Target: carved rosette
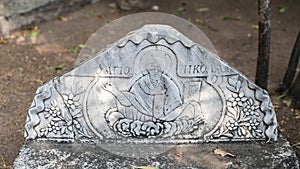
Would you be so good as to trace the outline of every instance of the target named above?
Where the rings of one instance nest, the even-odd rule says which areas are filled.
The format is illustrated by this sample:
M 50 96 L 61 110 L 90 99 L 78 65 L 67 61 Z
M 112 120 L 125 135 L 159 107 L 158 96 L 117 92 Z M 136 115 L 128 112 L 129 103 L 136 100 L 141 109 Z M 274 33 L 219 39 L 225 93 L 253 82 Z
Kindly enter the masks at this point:
M 191 41 L 172 27 L 161 25 L 147 25 L 122 39 L 111 47 L 101 52 L 64 75 L 46 83 L 37 90 L 34 100 L 29 110 L 25 126 L 25 140 L 38 139 L 72 141 L 116 140 L 121 141 L 130 139 L 134 142 L 143 139 L 154 142 L 170 142 L 175 143 L 217 141 L 277 140 L 277 123 L 274 110 L 267 92 L 255 85 L 237 71 L 229 66 L 217 56 L 201 46 Z

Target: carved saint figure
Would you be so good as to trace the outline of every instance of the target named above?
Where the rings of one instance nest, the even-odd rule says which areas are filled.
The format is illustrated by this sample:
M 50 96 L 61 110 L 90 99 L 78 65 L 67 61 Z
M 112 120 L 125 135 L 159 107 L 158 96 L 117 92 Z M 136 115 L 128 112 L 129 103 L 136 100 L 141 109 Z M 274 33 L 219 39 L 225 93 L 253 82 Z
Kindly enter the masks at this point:
M 111 93 L 116 98 L 117 102 L 116 106 L 108 110 L 105 115 L 108 122 L 112 128 L 121 118 L 127 125 L 131 125 L 132 121 L 138 121 L 143 124 L 136 124 L 140 130 L 145 124 L 142 122 L 147 122 L 147 128 L 152 125 L 148 123 L 153 123 L 152 127 L 161 128 L 165 128 L 166 122 L 185 120 L 189 129 L 195 124 L 203 121 L 203 117 L 201 111 L 200 104 L 196 102 L 183 103 L 183 102 L 180 96 L 180 91 L 174 82 L 167 75 L 163 73 L 163 61 L 158 57 L 154 57 L 146 66 L 147 74 L 141 77 L 130 87 L 129 91 L 121 91 L 110 82 L 103 84 L 103 89 Z M 161 132 L 155 130 L 157 134 Z M 192 119 L 189 123 L 188 119 Z M 162 125 L 157 125 L 158 122 Z

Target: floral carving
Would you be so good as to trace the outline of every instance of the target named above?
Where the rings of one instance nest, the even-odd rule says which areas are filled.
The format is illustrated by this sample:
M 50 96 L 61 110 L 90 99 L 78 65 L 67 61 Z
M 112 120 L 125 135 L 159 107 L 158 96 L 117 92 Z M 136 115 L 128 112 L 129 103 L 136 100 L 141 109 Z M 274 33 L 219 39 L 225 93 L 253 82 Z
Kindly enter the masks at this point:
M 259 107 L 258 105 L 254 105 L 254 102 L 252 98 L 248 98 L 250 99 L 247 99 L 246 104 L 243 109 L 242 112 L 243 110 L 243 114 L 245 114 L 247 116 L 252 116 L 254 115 L 258 117 L 259 115 L 259 113 L 257 111 Z
M 255 130 L 256 130 L 259 125 L 259 122 L 255 119 L 251 119 L 248 121 L 250 122 L 245 125 L 249 127 L 248 128 L 250 131 Z
M 81 107 L 79 101 L 80 98 L 72 93 L 68 94 L 69 95 L 63 94 L 62 97 L 63 102 L 60 105 L 57 100 L 53 99 L 55 100 L 50 101 L 50 106 L 49 108 L 45 108 L 43 113 L 45 118 L 49 120 L 49 123 L 44 127 L 40 129 L 40 135 L 44 137 L 48 137 L 50 133 L 63 135 L 69 135 L 74 132 L 80 137 L 84 136 L 88 137 L 87 131 L 83 128 L 77 118 L 81 118 L 83 116 Z
M 243 105 L 247 100 L 247 98 L 245 97 L 243 92 L 239 93 L 232 93 L 232 97 L 228 99 L 228 103 L 231 104 L 230 106 L 234 107 L 238 105 L 239 106 L 243 106 Z
M 238 122 L 233 119 L 230 119 L 226 124 L 226 126 L 229 131 L 233 131 L 237 129 L 239 125 L 240 124 L 236 123 Z
M 259 115 L 259 105 L 257 105 L 251 97 L 247 97 L 243 91 L 241 91 L 241 81 L 237 79 L 228 78 L 228 89 L 231 93 L 231 97 L 227 98 L 227 110 L 225 116 L 226 116 L 225 120 L 225 125 L 220 126 L 220 128 L 215 132 L 214 137 L 220 137 L 237 138 L 235 139 L 242 138 L 261 138 L 263 133 L 260 127 L 261 121 L 258 119 Z
M 61 112 L 58 106 L 57 107 L 57 103 L 56 100 L 52 100 L 54 101 L 51 101 L 51 106 L 50 108 L 46 108 L 44 112 L 45 118 L 49 118 L 50 116 L 55 117 L 59 116 L 60 114 L 61 116 Z
M 79 97 L 78 96 L 74 96 L 72 93 L 69 95 L 62 95 L 63 97 L 64 102 L 68 109 L 70 109 L 74 111 L 80 104 L 78 101 L 79 101 Z

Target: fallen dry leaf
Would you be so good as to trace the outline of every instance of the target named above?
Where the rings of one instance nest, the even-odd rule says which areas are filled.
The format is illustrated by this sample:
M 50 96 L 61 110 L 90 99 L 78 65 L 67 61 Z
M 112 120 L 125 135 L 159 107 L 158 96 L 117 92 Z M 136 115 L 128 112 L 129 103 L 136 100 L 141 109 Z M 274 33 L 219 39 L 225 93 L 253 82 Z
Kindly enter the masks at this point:
M 61 21 L 65 22 L 69 20 L 67 17 L 62 16 L 58 16 L 57 19 Z
M 101 19 L 105 18 L 105 15 L 100 14 L 98 15 L 96 16 Z
M 7 39 L 3 37 L 0 37 L 0 44 L 7 44 Z
M 227 156 L 231 157 L 235 157 L 236 156 L 232 154 L 221 149 L 217 148 L 214 150 L 214 154 L 221 155 L 223 157 Z
M 184 154 L 182 153 L 176 153 L 175 155 L 178 157 L 183 157 Z
M 200 8 L 196 9 L 196 12 L 205 12 L 209 11 L 209 8 Z

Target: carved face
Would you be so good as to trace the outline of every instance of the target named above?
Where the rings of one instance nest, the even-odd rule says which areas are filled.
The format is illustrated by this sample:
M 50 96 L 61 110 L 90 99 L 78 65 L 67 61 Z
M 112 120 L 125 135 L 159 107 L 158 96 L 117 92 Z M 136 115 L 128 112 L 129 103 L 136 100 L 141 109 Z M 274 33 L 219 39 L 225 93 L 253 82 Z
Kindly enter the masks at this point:
M 162 75 L 162 71 L 163 72 L 159 64 L 155 62 L 151 63 L 150 63 L 147 68 L 148 73 L 149 73 L 151 81 L 152 80 L 160 80 Z

